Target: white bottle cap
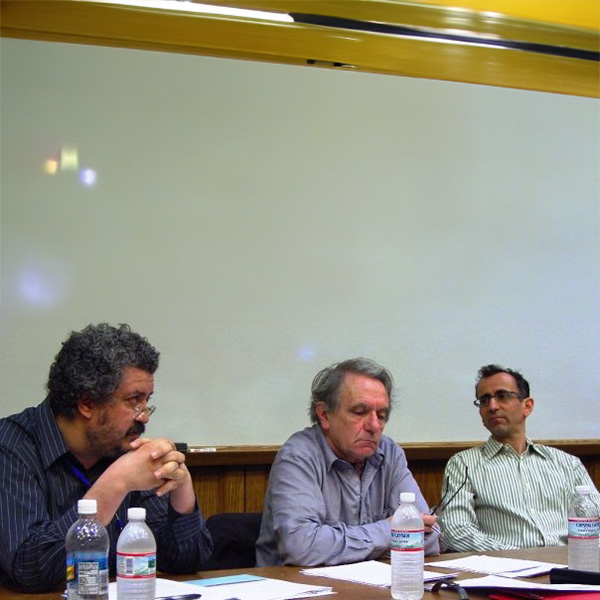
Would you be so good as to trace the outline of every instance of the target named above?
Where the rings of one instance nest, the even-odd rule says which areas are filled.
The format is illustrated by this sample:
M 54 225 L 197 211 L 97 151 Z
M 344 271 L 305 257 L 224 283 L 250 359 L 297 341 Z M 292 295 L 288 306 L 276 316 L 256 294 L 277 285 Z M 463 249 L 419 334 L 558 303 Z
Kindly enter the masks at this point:
M 400 494 L 400 502 L 403 503 L 414 503 L 415 501 L 415 493 L 411 492 L 404 492 Z
M 97 514 L 97 499 L 79 499 L 78 502 L 78 514 Z
M 146 509 L 142 507 L 130 507 L 127 512 L 128 520 L 145 520 L 146 516 Z
M 589 486 L 585 485 L 577 485 L 579 486 L 575 486 L 575 489 L 576 493 L 581 494 L 589 494 L 590 492 Z

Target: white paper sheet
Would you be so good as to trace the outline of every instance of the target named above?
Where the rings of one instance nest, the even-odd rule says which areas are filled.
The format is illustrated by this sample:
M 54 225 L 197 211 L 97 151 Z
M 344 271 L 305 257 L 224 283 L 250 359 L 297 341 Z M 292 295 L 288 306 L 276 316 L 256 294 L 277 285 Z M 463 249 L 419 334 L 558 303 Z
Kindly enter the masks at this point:
M 391 587 L 391 565 L 377 561 L 364 561 L 357 563 L 318 568 L 302 569 L 302 573 L 308 575 L 323 576 L 341 580 L 383 587 Z M 424 582 L 434 581 L 440 579 L 452 577 L 452 574 L 442 574 L 429 571 L 424 571 Z
M 505 577 L 528 577 L 547 573 L 553 568 L 559 568 L 567 565 L 530 560 L 510 558 L 496 557 L 485 555 L 473 555 L 467 557 L 426 563 L 432 566 L 490 574 L 501 575 Z
M 157 578 L 156 587 L 156 598 L 186 594 L 201 594 L 201 600 L 288 600 L 292 598 L 310 598 L 334 593 L 331 587 L 302 584 L 277 579 L 263 578 L 241 583 L 233 583 L 222 585 L 215 585 L 207 587 L 184 582 L 180 582 Z M 109 588 L 109 600 L 116 600 L 116 583 L 110 583 Z
M 595 585 L 573 584 L 556 584 L 529 582 L 495 575 L 488 575 L 484 577 L 460 580 L 459 582 L 462 588 L 489 588 L 508 589 L 544 590 L 556 592 L 576 592 L 591 591 L 600 592 L 600 586 Z

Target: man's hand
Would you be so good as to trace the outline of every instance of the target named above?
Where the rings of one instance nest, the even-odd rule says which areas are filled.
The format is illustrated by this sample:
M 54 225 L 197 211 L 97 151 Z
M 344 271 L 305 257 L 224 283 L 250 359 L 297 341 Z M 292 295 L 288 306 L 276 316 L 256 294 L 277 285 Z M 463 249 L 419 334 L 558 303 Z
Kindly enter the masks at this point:
M 425 533 L 431 533 L 435 530 L 440 529 L 434 527 L 437 521 L 437 517 L 435 515 L 427 514 L 421 514 L 424 522 L 424 529 Z
M 153 440 L 145 438 L 133 441 L 131 445 L 131 450 L 115 461 L 104 474 L 117 478 L 119 482 L 124 488 L 125 493 L 133 491 L 143 491 L 160 488 L 166 480 L 173 481 L 184 474 L 178 472 L 180 465 L 184 462 L 185 458 L 182 453 L 175 451 L 173 443 L 164 438 Z
M 437 517 L 435 515 L 431 515 L 427 513 L 423 513 L 422 516 L 424 524 L 424 533 L 432 533 L 433 531 L 439 529 L 434 527 L 437 521 Z M 393 518 L 393 515 L 387 518 L 391 526 Z
M 176 490 L 181 484 L 186 483 L 189 478 L 191 484 L 191 477 L 185 463 L 185 455 L 175 449 L 174 444 L 169 440 L 163 438 L 155 440 L 147 438 L 139 438 L 131 443 L 131 452 L 138 453 L 147 454 L 157 485 L 155 485 L 157 495 L 161 496 L 169 492 Z
M 160 497 L 170 492 L 170 502 L 173 508 L 181 514 L 190 514 L 195 510 L 196 498 L 190 474 L 185 464 L 185 455 L 177 450 L 172 442 L 165 438 L 153 439 L 139 438 L 131 443 L 131 450 L 112 463 L 89 490 L 85 497 L 97 498 L 99 507 L 98 518 L 105 525 L 113 518 L 115 512 L 127 493 L 134 491 L 156 490 L 156 494 Z
M 170 440 L 164 439 L 151 440 L 147 438 L 139 438 L 131 443 L 132 452 L 138 452 L 150 445 L 150 458 L 156 463 L 155 477 L 160 481 L 160 485 L 156 488 L 156 495 L 161 496 L 170 492 L 170 502 L 174 510 L 182 514 L 191 514 L 196 508 L 196 498 L 191 476 L 185 464 L 185 455 L 175 449 L 174 445 Z

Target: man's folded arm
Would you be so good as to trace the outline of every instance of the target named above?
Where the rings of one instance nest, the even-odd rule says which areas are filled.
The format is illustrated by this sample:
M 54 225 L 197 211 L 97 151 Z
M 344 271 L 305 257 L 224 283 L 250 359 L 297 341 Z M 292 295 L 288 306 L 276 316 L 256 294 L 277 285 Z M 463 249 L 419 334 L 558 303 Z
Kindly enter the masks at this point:
M 344 564 L 379 558 L 389 548 L 390 526 L 387 519 L 364 525 L 349 526 L 343 523 L 332 525 L 298 520 L 288 529 L 284 530 L 275 528 L 278 541 L 278 547 L 283 564 L 311 566 Z
M 56 520 L 51 520 L 46 508 L 46 494 L 41 488 L 31 469 L 17 456 L 5 449 L 0 449 L 0 470 L 2 482 L 0 489 L 0 540 L 0 566 L 1 574 L 13 585 L 26 592 L 37 593 L 53 589 L 65 582 L 66 560 L 64 544 L 68 529 L 77 520 L 77 511 L 75 506 Z
M 473 502 L 474 493 L 470 481 L 466 482 L 454 497 L 453 490 L 457 490 L 462 484 L 465 476 L 465 465 L 456 455 L 448 461 L 445 473 L 447 484 L 444 488 L 443 493 L 449 488 L 448 496 L 452 498 L 448 505 L 444 507 L 440 519 L 442 551 L 454 551 L 458 552 L 515 549 L 517 546 L 509 546 L 490 535 L 484 534 L 480 529 Z
M 321 476 L 306 457 L 290 453 L 280 457 L 271 473 L 273 480 L 271 484 L 272 493 L 273 527 L 279 553 L 283 564 L 308 566 L 340 564 L 354 562 L 378 557 L 389 548 L 390 532 L 389 522 L 385 519 L 373 523 L 361 525 L 347 525 L 342 522 L 327 523 L 327 509 L 319 480 Z

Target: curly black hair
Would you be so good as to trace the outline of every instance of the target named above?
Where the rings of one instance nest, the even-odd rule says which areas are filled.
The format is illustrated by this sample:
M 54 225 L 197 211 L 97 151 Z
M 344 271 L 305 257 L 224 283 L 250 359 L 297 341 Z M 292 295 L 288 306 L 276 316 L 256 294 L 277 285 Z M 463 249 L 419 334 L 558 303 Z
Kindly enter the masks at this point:
M 97 404 L 106 403 L 122 382 L 124 367 L 135 367 L 153 374 L 158 367 L 160 354 L 145 338 L 134 332 L 125 323 L 115 327 L 105 323 L 89 325 L 79 332 L 72 332 L 62 346 L 50 368 L 49 377 L 47 384 L 48 396 L 53 413 L 70 419 L 75 415 L 77 402 L 80 398 L 87 398 Z

